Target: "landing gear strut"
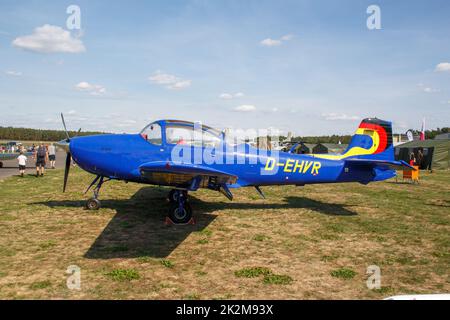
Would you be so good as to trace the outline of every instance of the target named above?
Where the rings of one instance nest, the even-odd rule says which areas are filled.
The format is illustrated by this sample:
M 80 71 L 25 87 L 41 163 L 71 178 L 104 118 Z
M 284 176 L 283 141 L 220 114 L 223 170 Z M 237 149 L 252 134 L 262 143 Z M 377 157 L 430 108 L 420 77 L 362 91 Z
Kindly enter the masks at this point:
M 110 179 L 105 180 L 103 176 L 97 176 L 93 181 L 86 191 L 85 193 L 87 193 L 94 184 L 97 183 L 97 184 L 93 191 L 93 198 L 87 200 L 86 204 L 86 208 L 89 210 L 99 210 L 101 206 L 101 202 L 98 198 L 99 192 L 103 184 L 104 183 L 110 180 Z
M 169 216 L 170 220 L 175 224 L 185 224 L 190 222 L 192 218 L 192 210 L 187 197 L 187 190 L 181 190 L 173 189 L 169 194 L 170 207 Z
M 179 192 L 182 192 L 185 198 L 187 199 L 187 192 L 186 190 L 182 190 L 172 189 L 169 193 L 167 198 L 170 203 L 178 203 L 178 198 Z

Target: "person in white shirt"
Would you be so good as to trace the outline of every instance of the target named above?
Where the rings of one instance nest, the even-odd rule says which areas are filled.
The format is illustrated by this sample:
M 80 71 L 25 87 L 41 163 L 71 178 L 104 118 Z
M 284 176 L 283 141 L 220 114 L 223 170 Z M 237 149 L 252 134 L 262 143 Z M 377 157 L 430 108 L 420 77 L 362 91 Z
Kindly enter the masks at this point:
M 52 169 L 55 169 L 56 155 L 56 148 L 54 144 L 52 143 L 48 148 L 48 152 L 50 164 Z
M 25 173 L 27 160 L 28 160 L 26 156 L 21 152 L 17 159 L 18 160 L 20 176 L 23 177 Z

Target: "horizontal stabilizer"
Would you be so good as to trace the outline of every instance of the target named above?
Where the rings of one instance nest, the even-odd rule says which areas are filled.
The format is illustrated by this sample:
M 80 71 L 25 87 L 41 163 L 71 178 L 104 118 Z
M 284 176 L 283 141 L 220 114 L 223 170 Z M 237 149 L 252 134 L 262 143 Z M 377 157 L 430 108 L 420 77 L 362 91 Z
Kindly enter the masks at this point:
M 370 167 L 386 167 L 390 169 L 397 170 L 409 169 L 415 171 L 416 169 L 404 161 L 402 160 L 398 161 L 392 160 L 360 159 L 355 158 L 353 159 L 345 159 L 346 164 Z

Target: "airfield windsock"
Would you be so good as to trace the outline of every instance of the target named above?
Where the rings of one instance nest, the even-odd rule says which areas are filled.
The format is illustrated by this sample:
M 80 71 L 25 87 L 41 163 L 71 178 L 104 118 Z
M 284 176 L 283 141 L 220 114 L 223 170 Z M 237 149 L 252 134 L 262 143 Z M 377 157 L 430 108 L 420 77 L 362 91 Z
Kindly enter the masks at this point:
M 420 140 L 425 140 L 425 118 L 423 118 L 422 123 L 422 125 L 420 135 Z

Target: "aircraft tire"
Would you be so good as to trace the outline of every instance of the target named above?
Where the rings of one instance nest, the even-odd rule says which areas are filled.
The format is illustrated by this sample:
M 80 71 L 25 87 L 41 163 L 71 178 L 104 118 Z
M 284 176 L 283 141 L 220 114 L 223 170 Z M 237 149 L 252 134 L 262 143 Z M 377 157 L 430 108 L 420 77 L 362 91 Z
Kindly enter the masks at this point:
M 92 198 L 88 200 L 86 204 L 86 208 L 89 210 L 99 210 L 100 206 L 101 208 L 101 203 L 98 199 Z
M 176 224 L 185 224 L 189 222 L 191 220 L 192 216 L 192 209 L 189 203 L 187 202 L 183 205 L 183 209 L 180 213 L 179 203 L 173 203 L 171 206 L 169 213 L 169 217 L 175 225 Z
M 3 168 L 3 162 L 0 161 L 0 168 Z

